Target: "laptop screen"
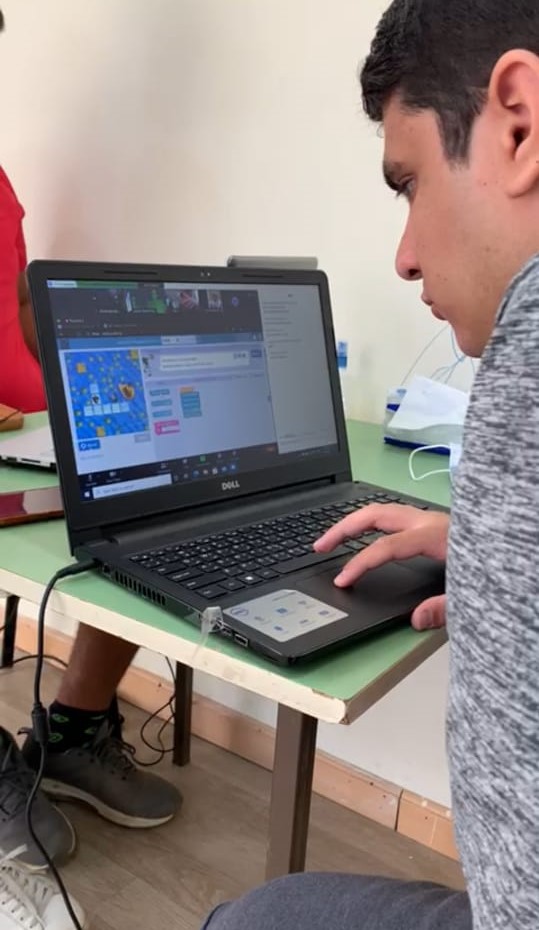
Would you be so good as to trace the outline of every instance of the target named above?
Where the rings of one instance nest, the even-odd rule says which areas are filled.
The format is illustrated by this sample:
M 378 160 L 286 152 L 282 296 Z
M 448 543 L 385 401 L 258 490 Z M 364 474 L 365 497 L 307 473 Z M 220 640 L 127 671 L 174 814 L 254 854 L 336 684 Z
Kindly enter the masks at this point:
M 47 283 L 82 501 L 98 500 L 176 484 L 187 485 L 217 477 L 233 489 L 241 474 L 336 453 L 338 442 L 319 290 L 315 285 L 276 283 L 205 284 L 189 282 L 66 280 L 49 279 Z

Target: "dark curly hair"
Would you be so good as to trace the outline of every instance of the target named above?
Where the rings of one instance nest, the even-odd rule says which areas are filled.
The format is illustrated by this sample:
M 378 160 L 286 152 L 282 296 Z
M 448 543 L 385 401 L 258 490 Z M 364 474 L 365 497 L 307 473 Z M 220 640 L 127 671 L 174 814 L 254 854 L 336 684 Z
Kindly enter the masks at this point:
M 497 60 L 510 49 L 525 49 L 539 55 L 539 0 L 394 0 L 380 21 L 367 59 L 360 73 L 364 110 L 373 121 L 382 122 L 384 106 L 394 94 L 398 94 L 404 106 L 413 111 L 430 109 L 436 114 L 447 157 L 454 162 L 467 159 L 473 123 L 484 107 L 490 77 Z

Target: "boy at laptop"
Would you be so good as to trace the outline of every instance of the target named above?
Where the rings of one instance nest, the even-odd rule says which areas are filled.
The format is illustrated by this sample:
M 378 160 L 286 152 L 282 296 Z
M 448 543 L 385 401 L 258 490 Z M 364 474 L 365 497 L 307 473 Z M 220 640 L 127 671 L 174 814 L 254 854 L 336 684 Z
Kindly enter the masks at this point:
M 335 581 L 344 588 L 386 561 L 424 555 L 447 558 L 446 595 L 422 604 L 413 620 L 420 629 L 448 624 L 450 665 L 447 742 L 457 843 L 466 881 L 465 893 L 430 884 L 342 874 L 287 876 L 217 910 L 205 930 L 473 930 L 536 930 L 539 925 L 539 687 L 539 481 L 539 3 L 527 0 L 394 0 L 382 19 L 361 76 L 364 106 L 369 117 L 384 128 L 384 171 L 388 185 L 408 203 L 408 219 L 397 254 L 397 271 L 404 280 L 423 283 L 423 299 L 437 318 L 448 320 L 463 352 L 482 359 L 470 400 L 461 462 L 453 493 L 451 518 L 390 505 L 370 507 L 349 516 L 317 542 L 318 551 L 329 552 L 344 539 L 374 528 L 390 534 L 356 556 Z

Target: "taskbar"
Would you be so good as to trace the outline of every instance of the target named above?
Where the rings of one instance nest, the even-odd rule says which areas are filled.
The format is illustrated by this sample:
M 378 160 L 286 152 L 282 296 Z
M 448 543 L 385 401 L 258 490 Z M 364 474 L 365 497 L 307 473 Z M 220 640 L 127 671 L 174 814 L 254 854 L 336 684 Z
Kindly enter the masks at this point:
M 207 480 L 219 476 L 225 478 L 241 473 L 266 467 L 278 458 L 278 448 L 276 444 L 266 444 L 239 450 L 234 449 L 220 452 L 108 470 L 101 470 L 79 475 L 79 483 L 81 498 L 85 502 L 168 485 L 189 483 Z

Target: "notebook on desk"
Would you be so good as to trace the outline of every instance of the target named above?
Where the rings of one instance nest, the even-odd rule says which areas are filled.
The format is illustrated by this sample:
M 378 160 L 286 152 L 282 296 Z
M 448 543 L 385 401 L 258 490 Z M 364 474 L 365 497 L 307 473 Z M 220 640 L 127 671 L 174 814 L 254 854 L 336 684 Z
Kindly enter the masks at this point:
M 117 265 L 37 262 L 30 265 L 29 275 L 71 547 L 78 559 L 92 557 L 107 577 L 145 598 L 197 623 L 208 606 L 219 607 L 218 634 L 283 664 L 310 658 L 404 617 L 424 598 L 443 591 L 443 567 L 423 558 L 378 569 L 349 591 L 336 590 L 332 580 L 342 564 L 374 537 L 349 541 L 327 557 L 314 553 L 311 543 L 333 522 L 369 501 L 395 499 L 383 489 L 353 482 L 338 377 L 328 284 L 324 273 L 316 271 Z

